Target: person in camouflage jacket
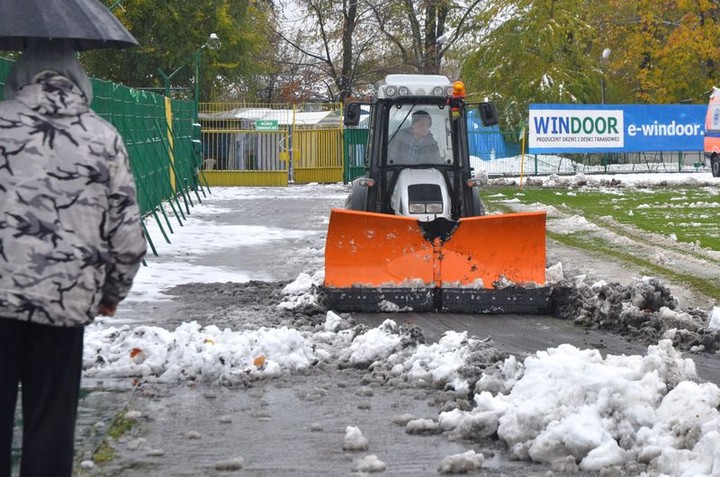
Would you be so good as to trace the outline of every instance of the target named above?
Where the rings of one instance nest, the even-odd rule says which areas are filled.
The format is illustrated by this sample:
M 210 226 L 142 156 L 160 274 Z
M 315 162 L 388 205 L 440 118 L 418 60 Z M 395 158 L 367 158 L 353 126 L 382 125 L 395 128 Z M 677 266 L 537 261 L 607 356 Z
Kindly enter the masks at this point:
M 21 468 L 22 476 L 71 476 L 75 425 L 81 373 L 84 329 L 98 314 L 113 315 L 119 302 L 126 297 L 146 251 L 133 178 L 125 145 L 115 128 L 89 109 L 93 89 L 69 44 L 63 41 L 33 41 L 8 74 L 4 92 L 5 100 L 0 103 L 0 476 L 10 475 L 10 456 L 18 383 L 22 383 L 23 433 Z

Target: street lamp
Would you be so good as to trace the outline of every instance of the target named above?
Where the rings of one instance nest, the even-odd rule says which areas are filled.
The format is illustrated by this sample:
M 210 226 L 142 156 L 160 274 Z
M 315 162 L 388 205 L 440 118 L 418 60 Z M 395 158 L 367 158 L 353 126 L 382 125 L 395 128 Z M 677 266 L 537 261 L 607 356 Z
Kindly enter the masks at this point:
M 451 36 L 454 32 L 454 29 L 450 29 L 449 31 L 443 34 L 436 38 L 435 51 L 435 73 L 439 75 L 441 64 L 441 59 L 443 46 L 449 41 Z
M 211 33 L 206 43 L 196 50 L 194 54 L 195 66 L 195 93 L 194 97 L 196 114 L 195 115 L 196 122 L 198 121 L 199 105 L 199 87 L 200 81 L 199 70 L 201 58 L 201 53 L 204 48 L 208 48 L 212 50 L 216 50 L 220 48 L 221 44 L 219 37 L 216 33 Z
M 441 63 L 442 46 L 448 41 L 448 34 L 443 34 L 436 39 L 435 49 L 434 54 L 435 52 L 435 69 L 436 69 L 435 73 L 439 75 Z
M 611 48 L 606 48 L 602 51 L 601 60 L 601 104 L 605 104 L 606 96 L 606 87 L 605 82 L 606 64 L 608 59 L 611 53 Z

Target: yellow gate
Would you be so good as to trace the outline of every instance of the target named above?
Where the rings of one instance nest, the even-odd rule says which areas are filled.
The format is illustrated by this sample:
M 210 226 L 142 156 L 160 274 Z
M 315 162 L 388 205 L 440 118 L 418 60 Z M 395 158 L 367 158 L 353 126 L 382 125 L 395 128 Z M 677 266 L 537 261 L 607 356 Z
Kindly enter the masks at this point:
M 343 160 L 341 109 L 339 104 L 269 105 L 260 105 L 229 103 L 201 103 L 198 108 L 202 134 L 203 170 L 210 186 L 284 186 L 289 183 L 342 182 Z

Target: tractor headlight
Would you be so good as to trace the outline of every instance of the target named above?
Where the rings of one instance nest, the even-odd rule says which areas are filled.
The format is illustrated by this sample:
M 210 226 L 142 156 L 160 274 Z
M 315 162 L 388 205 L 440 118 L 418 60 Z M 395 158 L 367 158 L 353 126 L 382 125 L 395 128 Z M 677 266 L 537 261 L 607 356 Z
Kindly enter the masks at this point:
M 408 204 L 409 213 L 414 214 L 422 214 L 426 213 L 431 214 L 441 214 L 443 211 L 443 203 L 428 203 L 412 202 Z
M 396 86 L 386 86 L 385 91 L 385 93 L 387 97 L 394 97 L 397 91 L 395 87 Z
M 443 212 L 443 204 L 441 203 L 430 203 L 426 204 L 426 211 L 427 213 L 440 214 Z
M 410 213 L 413 214 L 417 214 L 426 213 L 426 205 L 423 203 L 409 203 L 408 208 Z

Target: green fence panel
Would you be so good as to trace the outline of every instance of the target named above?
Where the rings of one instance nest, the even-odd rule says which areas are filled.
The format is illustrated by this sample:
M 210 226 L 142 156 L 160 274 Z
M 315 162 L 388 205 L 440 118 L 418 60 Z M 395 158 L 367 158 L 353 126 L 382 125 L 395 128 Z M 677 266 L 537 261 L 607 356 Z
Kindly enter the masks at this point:
M 0 100 L 4 99 L 3 92 L 6 78 L 9 71 L 13 63 L 13 61 L 4 57 L 0 57 Z
M 173 142 L 173 154 L 175 162 L 175 168 L 178 175 L 178 185 L 188 191 L 192 191 L 200 201 L 198 190 L 206 194 L 199 180 L 199 173 L 202 159 L 201 155 L 200 140 L 194 127 L 195 117 L 195 107 L 194 102 L 173 100 L 172 105 L 173 121 L 171 135 Z
M 368 129 L 364 128 L 346 128 L 343 133 L 344 159 L 343 179 L 344 183 L 348 183 L 358 177 L 363 176 L 365 171 L 364 162 L 366 148 L 366 144 L 368 136 Z
M 162 138 L 159 132 L 155 130 L 154 122 L 156 118 L 164 118 L 165 114 L 164 98 L 155 94 L 131 89 L 109 82 L 93 79 L 94 99 L 92 105 L 93 109 L 116 127 L 123 138 L 130 155 L 131 164 L 138 190 L 138 197 L 142 214 L 147 215 L 164 201 L 172 198 L 174 194 L 169 180 L 168 165 L 169 159 L 160 146 Z

